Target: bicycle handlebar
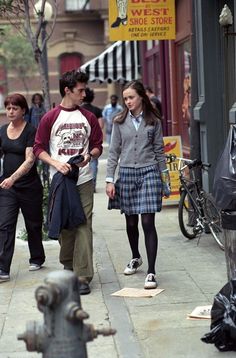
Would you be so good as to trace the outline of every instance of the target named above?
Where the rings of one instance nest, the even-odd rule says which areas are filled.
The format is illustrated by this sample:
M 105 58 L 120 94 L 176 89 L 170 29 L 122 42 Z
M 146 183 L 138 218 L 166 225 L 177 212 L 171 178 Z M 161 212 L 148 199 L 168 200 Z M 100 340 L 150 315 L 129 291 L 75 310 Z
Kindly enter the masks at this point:
M 191 159 L 180 157 L 178 157 L 174 154 L 168 154 L 166 155 L 167 161 L 167 163 L 171 163 L 175 161 L 175 160 L 179 160 L 179 163 L 183 162 L 185 164 L 181 169 L 179 164 L 179 170 L 182 170 L 187 167 L 190 169 L 197 167 L 206 168 L 212 167 L 210 163 L 203 163 L 201 160 L 197 159 Z

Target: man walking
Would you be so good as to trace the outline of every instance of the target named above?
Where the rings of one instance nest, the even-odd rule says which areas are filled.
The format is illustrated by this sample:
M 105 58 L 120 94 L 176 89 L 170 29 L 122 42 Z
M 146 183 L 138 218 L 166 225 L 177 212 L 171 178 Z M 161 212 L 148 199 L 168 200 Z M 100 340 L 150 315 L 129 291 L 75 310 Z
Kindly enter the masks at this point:
M 123 110 L 122 106 L 118 104 L 118 99 L 117 95 L 114 94 L 110 96 L 110 104 L 107 104 L 104 108 L 102 112 L 102 116 L 103 116 L 105 122 L 106 140 L 106 141 L 109 145 L 111 140 L 111 135 L 113 123 L 113 120 L 114 116 Z
M 87 87 L 85 90 L 86 95 L 84 98 L 83 103 L 81 107 L 82 107 L 91 112 L 96 116 L 98 121 L 101 128 L 102 129 L 103 129 L 104 123 L 104 121 L 102 117 L 102 110 L 98 107 L 92 104 L 93 101 L 95 96 L 93 90 Z M 94 188 L 94 192 L 96 192 L 96 187 L 98 168 L 98 158 L 92 158 L 91 162 L 90 163 L 90 167 L 93 173 Z
M 84 161 L 77 165 L 80 167 L 77 187 L 86 219 L 86 223 L 79 225 L 76 229 L 70 230 L 62 229 L 60 237 L 60 261 L 64 266 L 65 269 L 73 270 L 81 280 L 80 294 L 86 294 L 90 293 L 89 283 L 92 279 L 94 274 L 93 267 L 92 223 L 93 197 L 94 188 L 92 174 L 88 164 L 92 158 L 98 158 L 102 152 L 102 132 L 96 117 L 91 112 L 79 107 L 83 101 L 85 94 L 85 90 L 88 79 L 87 75 L 82 72 L 73 71 L 65 72 L 60 79 L 60 91 L 62 98 L 61 104 L 48 112 L 44 115 L 40 122 L 36 135 L 34 147 L 34 154 L 40 159 L 50 165 L 50 177 L 57 171 L 66 176 L 71 170 L 71 165 L 67 162 L 73 156 L 80 154 L 84 156 Z

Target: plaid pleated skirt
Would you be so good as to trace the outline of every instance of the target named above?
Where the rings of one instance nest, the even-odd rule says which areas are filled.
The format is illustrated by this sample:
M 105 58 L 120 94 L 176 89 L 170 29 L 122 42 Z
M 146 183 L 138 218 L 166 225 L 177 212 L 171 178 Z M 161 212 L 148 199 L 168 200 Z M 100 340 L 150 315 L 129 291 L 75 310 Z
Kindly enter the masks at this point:
M 160 212 L 162 207 L 162 184 L 160 172 L 157 165 L 152 165 L 147 167 L 137 168 L 132 168 L 120 167 L 119 174 L 119 178 L 115 184 L 115 189 L 116 193 L 114 199 L 109 199 L 108 205 L 108 209 L 120 209 L 121 213 L 124 213 L 128 215 L 150 213 Z

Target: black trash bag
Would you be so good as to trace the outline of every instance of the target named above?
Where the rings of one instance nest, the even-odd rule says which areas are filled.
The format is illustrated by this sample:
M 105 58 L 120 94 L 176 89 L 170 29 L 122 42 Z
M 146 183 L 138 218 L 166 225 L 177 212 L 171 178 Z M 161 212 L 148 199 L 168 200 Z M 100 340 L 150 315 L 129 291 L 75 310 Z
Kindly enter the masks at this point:
M 236 230 L 236 202 L 234 199 L 232 202 L 231 208 L 230 206 L 227 210 L 221 211 L 221 220 L 222 228 L 228 230 Z
M 215 344 L 216 348 L 220 351 L 236 351 L 236 279 L 232 279 L 224 286 L 214 298 L 214 300 L 211 312 L 211 331 L 205 334 L 201 339 L 203 342 Z
M 212 193 L 216 203 L 217 207 L 221 210 L 227 210 L 232 207 L 232 201 L 236 199 L 236 125 L 231 125 L 230 128 L 226 144 L 222 153 L 220 157 L 217 162 L 217 165 L 215 171 L 213 186 L 213 191 Z

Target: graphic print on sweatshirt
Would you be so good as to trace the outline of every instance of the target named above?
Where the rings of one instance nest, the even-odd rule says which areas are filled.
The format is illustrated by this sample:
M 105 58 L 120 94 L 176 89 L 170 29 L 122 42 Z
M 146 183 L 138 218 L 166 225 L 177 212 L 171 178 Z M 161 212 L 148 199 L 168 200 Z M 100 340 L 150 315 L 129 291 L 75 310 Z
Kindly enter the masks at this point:
M 61 125 L 60 125 L 56 132 L 56 136 L 60 138 L 60 140 L 57 145 L 58 149 L 58 155 L 63 155 L 61 154 L 73 156 L 74 155 L 80 154 L 82 153 L 88 136 L 87 135 L 88 130 L 84 123 L 65 123 Z
M 71 111 L 61 110 L 56 120 L 53 125 L 51 130 L 50 143 L 50 147 L 49 149 L 52 157 L 56 160 L 63 162 L 67 162 L 71 157 L 79 154 L 84 155 L 88 153 L 89 147 L 89 139 L 91 131 L 90 125 L 87 119 L 79 110 L 75 110 Z M 78 181 L 78 185 L 82 183 L 92 179 L 92 174 L 88 164 L 84 167 L 80 168 Z M 56 171 L 54 167 L 50 167 L 51 178 Z
M 62 160 L 63 162 L 68 161 L 70 157 L 80 154 L 84 154 L 88 152 L 89 141 L 89 137 L 91 130 L 91 128 L 86 118 L 79 110 L 71 111 L 66 111 L 62 110 L 59 115 L 52 128 L 51 133 L 51 143 L 50 150 L 53 155 L 54 159 Z

